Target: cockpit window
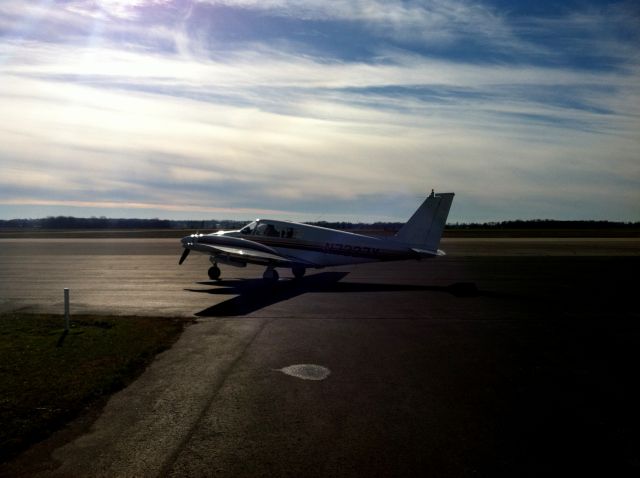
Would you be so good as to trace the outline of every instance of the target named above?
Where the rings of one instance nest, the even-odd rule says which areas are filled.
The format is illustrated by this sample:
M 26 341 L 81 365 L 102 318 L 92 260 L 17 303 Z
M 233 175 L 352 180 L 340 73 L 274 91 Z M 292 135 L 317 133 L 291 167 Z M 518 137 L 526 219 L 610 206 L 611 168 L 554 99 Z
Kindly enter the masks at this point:
M 240 230 L 241 233 L 245 235 L 250 235 L 254 233 L 257 225 L 257 222 L 255 221 L 246 226 Z
M 273 224 L 267 224 L 267 226 L 265 230 L 265 235 L 267 236 L 274 237 L 278 237 L 280 234 Z
M 265 222 L 260 222 L 257 226 L 255 230 L 255 235 L 265 236 L 270 237 L 281 237 L 281 231 L 276 228 L 273 224 Z
M 291 227 L 277 226 L 275 224 L 262 220 L 256 221 L 249 224 L 240 230 L 240 233 L 244 235 L 250 235 L 285 238 L 298 238 L 300 235 L 300 231 Z

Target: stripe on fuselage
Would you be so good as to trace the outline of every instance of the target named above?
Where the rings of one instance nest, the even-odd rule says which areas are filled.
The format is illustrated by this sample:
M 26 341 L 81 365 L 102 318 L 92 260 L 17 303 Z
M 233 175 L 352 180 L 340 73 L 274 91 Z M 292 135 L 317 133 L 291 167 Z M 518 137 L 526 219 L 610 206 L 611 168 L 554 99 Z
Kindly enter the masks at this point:
M 275 248 L 283 248 L 311 252 L 326 253 L 336 255 L 371 259 L 381 261 L 390 260 L 407 259 L 419 256 L 409 249 L 405 250 L 400 250 L 384 249 L 375 247 L 354 245 L 330 242 L 326 242 L 322 245 L 315 243 L 297 240 L 284 240 L 280 238 L 264 236 L 258 237 L 253 236 L 250 240 Z

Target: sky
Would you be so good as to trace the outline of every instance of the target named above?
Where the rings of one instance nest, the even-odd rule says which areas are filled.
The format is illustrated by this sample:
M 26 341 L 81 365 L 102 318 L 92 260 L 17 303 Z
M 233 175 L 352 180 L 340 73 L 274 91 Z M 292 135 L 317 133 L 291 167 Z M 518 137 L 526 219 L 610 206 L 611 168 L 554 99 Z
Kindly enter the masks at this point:
M 0 15 L 0 218 L 35 218 L 56 215 L 189 219 L 249 219 L 264 217 L 297 220 L 399 221 L 407 219 L 431 190 L 457 193 L 448 222 L 473 222 L 544 218 L 640 221 L 640 5 L 635 1 L 399 0 L 41 0 L 1 0 Z

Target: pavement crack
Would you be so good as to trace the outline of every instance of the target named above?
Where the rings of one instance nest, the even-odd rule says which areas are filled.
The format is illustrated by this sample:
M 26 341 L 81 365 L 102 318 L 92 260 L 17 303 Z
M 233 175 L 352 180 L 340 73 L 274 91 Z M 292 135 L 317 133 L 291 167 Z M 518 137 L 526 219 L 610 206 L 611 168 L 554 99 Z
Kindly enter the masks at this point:
M 189 441 L 191 440 L 195 433 L 198 425 L 203 419 L 217 397 L 219 392 L 224 386 L 235 367 L 245 356 L 248 350 L 255 341 L 261 334 L 265 327 L 275 319 L 265 319 L 245 345 L 237 356 L 229 365 L 212 388 L 210 396 L 193 422 L 189 430 L 181 440 L 162 466 L 157 476 L 169 476 L 171 470 L 177 459 Z

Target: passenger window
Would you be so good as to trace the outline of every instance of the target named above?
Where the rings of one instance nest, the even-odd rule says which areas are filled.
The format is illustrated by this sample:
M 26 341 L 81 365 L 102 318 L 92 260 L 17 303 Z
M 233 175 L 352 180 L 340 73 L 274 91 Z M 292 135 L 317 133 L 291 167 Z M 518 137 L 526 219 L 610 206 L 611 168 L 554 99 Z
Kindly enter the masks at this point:
M 267 227 L 267 224 L 262 223 L 258 225 L 255 232 L 256 235 L 265 235 L 265 231 Z
M 279 235 L 278 231 L 277 230 L 272 224 L 268 224 L 266 225 L 265 234 L 267 236 L 274 237 L 278 237 Z

